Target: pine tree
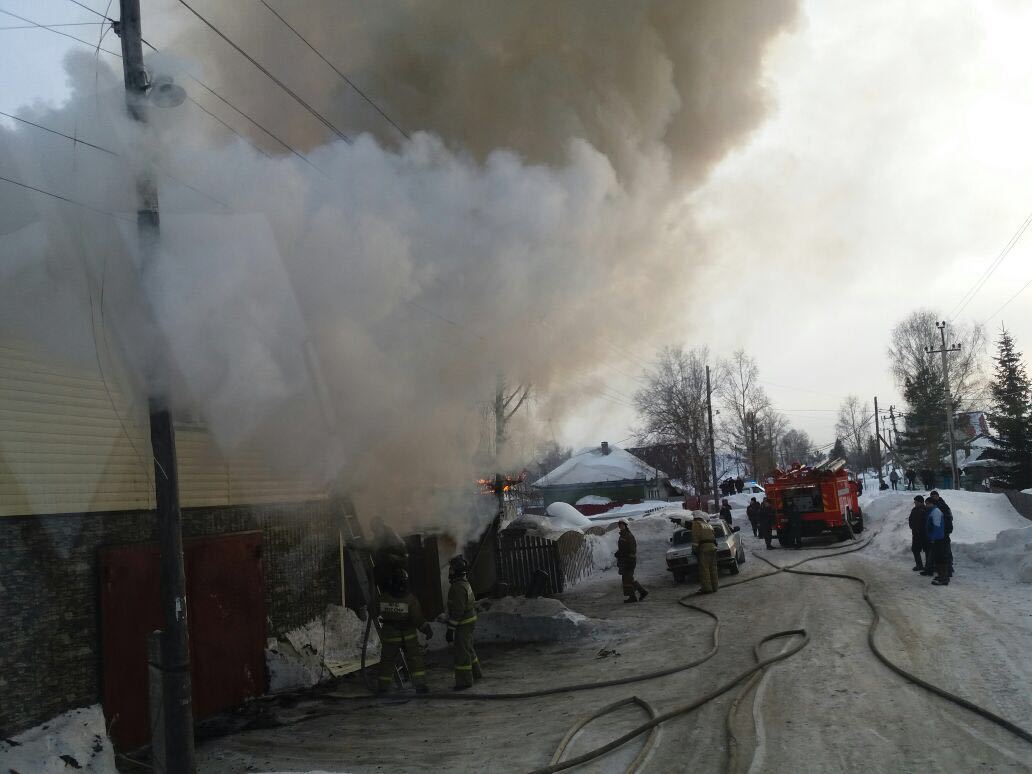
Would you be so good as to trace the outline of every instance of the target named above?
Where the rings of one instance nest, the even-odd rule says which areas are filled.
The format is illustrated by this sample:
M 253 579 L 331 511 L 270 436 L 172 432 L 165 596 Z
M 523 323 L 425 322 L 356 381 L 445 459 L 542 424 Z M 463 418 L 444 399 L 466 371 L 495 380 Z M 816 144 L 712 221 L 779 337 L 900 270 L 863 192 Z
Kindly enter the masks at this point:
M 1000 476 L 1002 485 L 1011 488 L 1022 489 L 1032 486 L 1032 389 L 1022 361 L 1022 354 L 1016 350 L 1012 336 L 1003 328 L 998 343 L 998 355 L 993 359 L 995 363 L 994 375 L 990 385 L 990 400 L 991 410 L 985 415 L 995 433 L 994 440 L 999 448 L 996 456 L 1008 465 Z
M 829 459 L 833 460 L 836 459 L 845 459 L 849 456 L 842 438 L 836 438 L 835 443 L 829 455 Z
M 918 472 L 929 471 L 936 474 L 942 467 L 942 461 L 949 448 L 946 435 L 944 413 L 944 395 L 942 375 L 927 365 L 921 365 L 914 375 L 905 377 L 903 395 L 909 409 L 905 417 L 905 429 L 899 434 L 898 447 L 899 455 Z

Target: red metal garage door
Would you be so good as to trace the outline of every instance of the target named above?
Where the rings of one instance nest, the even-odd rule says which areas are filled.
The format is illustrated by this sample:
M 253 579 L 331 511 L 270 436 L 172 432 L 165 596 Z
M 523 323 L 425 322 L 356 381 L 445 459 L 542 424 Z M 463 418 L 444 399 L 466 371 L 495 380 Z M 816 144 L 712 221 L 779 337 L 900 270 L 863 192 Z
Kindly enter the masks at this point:
M 184 546 L 193 681 L 195 719 L 201 719 L 263 693 L 266 685 L 264 651 L 266 614 L 261 566 L 262 533 L 248 532 L 188 539 Z M 102 648 L 104 710 L 116 749 L 132 749 L 150 742 L 146 643 L 151 632 L 162 627 L 159 609 L 159 552 L 152 543 L 102 549 L 100 559 Z

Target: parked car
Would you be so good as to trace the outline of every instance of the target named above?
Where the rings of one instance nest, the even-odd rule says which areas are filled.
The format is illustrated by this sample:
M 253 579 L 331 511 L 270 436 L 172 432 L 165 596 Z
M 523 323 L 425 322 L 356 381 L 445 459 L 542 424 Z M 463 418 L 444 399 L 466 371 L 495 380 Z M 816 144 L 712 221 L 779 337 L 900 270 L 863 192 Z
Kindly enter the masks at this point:
M 739 533 L 740 527 L 734 526 L 729 532 L 725 523 L 719 517 L 708 520 L 716 538 L 718 569 L 725 568 L 732 574 L 738 574 L 740 565 L 745 562 L 745 553 L 742 539 Z M 690 527 L 677 530 L 670 540 L 671 546 L 666 553 L 666 561 L 668 569 L 673 575 L 675 582 L 683 582 L 689 574 L 698 572 L 698 558 L 695 554 Z

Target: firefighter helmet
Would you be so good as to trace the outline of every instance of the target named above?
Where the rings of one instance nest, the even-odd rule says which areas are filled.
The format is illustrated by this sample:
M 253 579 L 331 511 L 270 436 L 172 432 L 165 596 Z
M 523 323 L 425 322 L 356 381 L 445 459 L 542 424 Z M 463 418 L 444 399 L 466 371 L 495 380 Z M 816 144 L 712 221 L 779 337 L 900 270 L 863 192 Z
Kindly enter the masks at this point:
M 449 578 L 452 579 L 467 574 L 469 567 L 465 558 L 460 555 L 452 558 L 449 562 Z

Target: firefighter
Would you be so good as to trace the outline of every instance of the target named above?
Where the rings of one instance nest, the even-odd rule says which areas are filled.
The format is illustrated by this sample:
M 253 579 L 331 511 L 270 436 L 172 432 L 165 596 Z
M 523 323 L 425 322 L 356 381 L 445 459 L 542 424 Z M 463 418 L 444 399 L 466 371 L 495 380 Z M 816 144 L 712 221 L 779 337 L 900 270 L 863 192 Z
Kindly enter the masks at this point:
M 384 693 L 390 688 L 399 653 L 403 651 L 410 678 L 417 693 L 428 693 L 424 662 L 416 632 L 421 631 L 429 640 L 433 633 L 429 623 L 425 620 L 419 601 L 408 589 L 408 572 L 403 569 L 395 569 L 386 581 L 384 592 L 376 601 L 375 610 L 381 621 L 381 637 L 382 649 L 378 672 L 377 693 Z
M 759 517 L 760 506 L 755 497 L 752 497 L 746 511 L 747 517 L 751 527 L 754 537 L 758 537 L 759 535 L 758 521 Z
M 784 509 L 788 524 L 789 534 L 789 541 L 791 548 L 796 549 L 802 548 L 801 532 L 802 530 L 802 519 L 801 514 L 793 501 L 786 499 L 785 507 Z
M 463 690 L 473 686 L 474 680 L 482 678 L 482 670 L 474 648 L 474 630 L 477 617 L 475 607 L 475 595 L 467 578 L 468 564 L 462 556 L 457 556 L 449 561 L 449 578 L 450 584 L 447 607 L 447 624 L 446 641 L 452 644 L 455 678 L 454 690 Z
M 627 522 L 621 519 L 618 523 L 619 530 L 618 549 L 614 556 L 617 560 L 617 566 L 622 582 L 622 589 L 625 596 L 624 603 L 631 603 L 643 600 L 649 592 L 635 579 L 634 574 L 636 563 L 636 540 L 630 530 Z
M 371 520 L 371 554 L 373 562 L 374 581 L 379 589 L 383 590 L 385 586 L 393 576 L 396 570 L 408 570 L 408 552 L 405 543 L 391 527 L 384 522 L 380 517 Z
M 765 542 L 767 550 L 776 548 L 772 544 L 772 532 L 775 520 L 775 510 L 773 504 L 770 499 L 765 499 L 760 506 L 757 519 L 758 523 L 759 534 Z
M 705 514 L 699 512 L 694 515 L 692 523 L 692 539 L 695 552 L 698 558 L 698 567 L 701 593 L 715 593 L 718 589 L 717 567 L 716 560 L 716 540 L 714 530 L 709 524 Z

